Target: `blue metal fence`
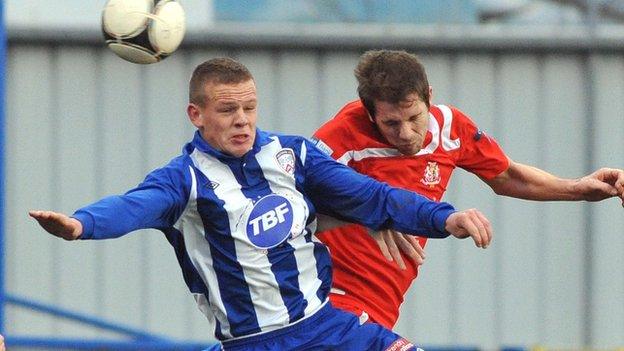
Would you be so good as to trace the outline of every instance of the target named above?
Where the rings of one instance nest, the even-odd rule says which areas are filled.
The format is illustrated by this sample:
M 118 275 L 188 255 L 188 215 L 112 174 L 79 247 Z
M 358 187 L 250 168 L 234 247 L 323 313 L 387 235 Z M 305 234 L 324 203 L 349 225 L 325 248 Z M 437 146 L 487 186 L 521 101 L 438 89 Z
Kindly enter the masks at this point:
M 79 323 L 110 332 L 114 332 L 123 336 L 127 340 L 94 339 L 88 340 L 73 338 L 62 338 L 27 336 L 7 336 L 6 341 L 7 345 L 24 347 L 52 349 L 107 350 L 177 350 L 188 351 L 203 350 L 211 345 L 207 343 L 191 343 L 178 341 L 118 323 L 76 312 L 10 294 L 4 292 L 4 303 Z

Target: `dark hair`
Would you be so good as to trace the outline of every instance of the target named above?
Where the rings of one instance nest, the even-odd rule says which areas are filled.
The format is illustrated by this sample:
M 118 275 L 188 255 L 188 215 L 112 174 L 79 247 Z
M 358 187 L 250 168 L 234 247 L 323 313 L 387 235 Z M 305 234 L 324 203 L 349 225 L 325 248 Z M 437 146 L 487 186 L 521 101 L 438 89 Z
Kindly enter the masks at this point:
M 364 105 L 373 118 L 375 114 L 374 99 L 394 104 L 404 101 L 409 94 L 416 93 L 425 104 L 429 107 L 429 85 L 424 67 L 417 56 L 403 51 L 378 50 L 374 51 L 368 51 L 363 54 L 354 72 L 358 83 L 358 94 Z
M 202 106 L 204 106 L 206 99 L 204 93 L 205 85 L 211 82 L 222 84 L 238 83 L 245 82 L 249 80 L 253 80 L 253 77 L 249 70 L 242 64 L 230 58 L 215 58 L 204 62 L 197 66 L 193 72 L 189 84 L 189 102 Z

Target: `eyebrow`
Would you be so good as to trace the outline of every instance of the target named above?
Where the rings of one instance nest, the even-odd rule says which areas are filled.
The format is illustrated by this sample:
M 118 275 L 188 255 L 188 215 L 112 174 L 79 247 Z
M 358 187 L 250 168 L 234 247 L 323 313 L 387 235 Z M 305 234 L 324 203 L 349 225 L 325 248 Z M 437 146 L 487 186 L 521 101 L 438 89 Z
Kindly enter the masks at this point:
M 221 104 L 231 104 L 244 103 L 257 102 L 257 98 L 251 98 L 246 100 L 234 99 L 227 99 L 223 100 L 223 99 L 218 102 Z
M 385 124 L 392 124 L 399 123 L 400 121 L 396 119 L 387 119 L 382 122 Z

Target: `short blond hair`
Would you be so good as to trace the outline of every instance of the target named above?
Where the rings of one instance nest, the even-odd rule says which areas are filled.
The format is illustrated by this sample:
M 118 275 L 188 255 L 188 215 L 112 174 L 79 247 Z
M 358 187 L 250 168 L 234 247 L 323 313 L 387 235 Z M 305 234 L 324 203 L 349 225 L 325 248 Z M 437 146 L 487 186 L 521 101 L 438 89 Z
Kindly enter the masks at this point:
M 197 105 L 204 106 L 206 101 L 206 97 L 204 91 L 206 84 L 212 82 L 224 84 L 232 84 L 244 82 L 249 80 L 253 80 L 253 76 L 246 66 L 231 58 L 222 57 L 211 59 L 200 64 L 194 70 L 189 83 L 189 102 Z

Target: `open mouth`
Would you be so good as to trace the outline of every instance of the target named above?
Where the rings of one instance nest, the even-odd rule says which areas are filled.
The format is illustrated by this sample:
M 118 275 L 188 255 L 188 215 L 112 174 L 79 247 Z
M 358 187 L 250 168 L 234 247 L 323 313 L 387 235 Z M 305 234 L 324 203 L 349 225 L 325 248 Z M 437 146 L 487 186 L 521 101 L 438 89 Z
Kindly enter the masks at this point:
M 231 138 L 235 143 L 239 143 L 241 144 L 247 142 L 249 139 L 249 135 L 245 134 L 241 134 L 239 135 L 235 135 Z

